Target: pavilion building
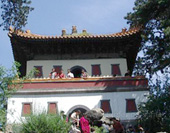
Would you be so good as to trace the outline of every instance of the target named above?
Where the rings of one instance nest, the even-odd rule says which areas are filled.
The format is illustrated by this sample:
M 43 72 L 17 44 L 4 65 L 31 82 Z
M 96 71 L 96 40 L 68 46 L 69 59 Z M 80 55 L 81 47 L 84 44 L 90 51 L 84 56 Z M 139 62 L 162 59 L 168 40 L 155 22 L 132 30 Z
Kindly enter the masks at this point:
M 76 26 L 72 26 L 72 34 L 67 34 L 66 30 L 62 30 L 62 36 L 46 36 L 33 34 L 28 30 L 24 32 L 18 31 L 14 31 L 11 27 L 8 35 L 9 35 L 15 60 L 21 63 L 20 71 L 22 76 L 26 75 L 34 68 L 38 69 L 39 73 L 33 78 L 25 80 L 22 88 L 16 91 L 8 101 L 8 112 L 7 116 L 9 125 L 14 122 L 18 123 L 20 119 L 28 115 L 32 112 L 33 113 L 44 111 L 48 113 L 57 113 L 63 110 L 68 116 L 77 109 L 79 109 L 83 112 L 95 108 L 103 108 L 106 117 L 116 117 L 125 122 L 133 121 L 138 112 L 137 106 L 142 102 L 146 102 L 149 93 L 148 82 L 146 78 L 142 76 L 133 77 L 129 76 L 124 76 L 127 70 L 133 71 L 133 69 L 138 51 L 141 44 L 140 28 L 132 28 L 128 30 L 124 29 L 118 33 L 102 35 L 91 35 L 85 30 L 81 33 L 77 33 Z M 66 73 L 69 68 L 76 78 L 68 79 L 66 78 L 62 79 L 58 78 L 54 79 L 47 78 L 52 68 L 55 68 L 58 73 L 62 69 Z M 90 75 L 86 78 L 80 78 L 81 71 L 83 69 Z

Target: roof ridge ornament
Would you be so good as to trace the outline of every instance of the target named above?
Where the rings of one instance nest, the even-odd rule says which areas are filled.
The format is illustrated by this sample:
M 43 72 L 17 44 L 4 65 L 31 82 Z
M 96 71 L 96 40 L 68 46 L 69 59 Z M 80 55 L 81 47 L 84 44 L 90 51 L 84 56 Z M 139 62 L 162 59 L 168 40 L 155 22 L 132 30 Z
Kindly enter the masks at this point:
M 127 36 L 131 36 L 130 35 L 139 33 L 141 31 L 141 27 L 130 27 L 130 29 L 123 28 L 121 32 L 114 33 L 112 34 L 108 34 L 94 35 L 87 33 L 88 32 L 84 29 L 83 28 L 82 33 L 77 34 L 77 30 L 76 26 L 72 26 L 72 32 L 71 34 L 67 34 L 65 29 L 62 30 L 62 35 L 53 37 L 51 36 L 35 34 L 31 33 L 31 31 L 29 30 L 24 31 L 26 32 L 19 30 L 14 30 L 16 29 L 11 27 L 13 26 L 11 26 L 10 25 L 9 30 L 8 36 L 11 37 L 14 35 L 18 35 L 16 36 L 19 37 L 33 39 L 53 39 L 66 38 L 64 39 L 71 38 L 90 38 L 88 37 L 93 38 L 106 38 L 111 37 L 115 38 Z
M 63 29 L 62 32 L 62 36 L 66 35 L 66 29 Z
M 30 34 L 31 34 L 31 31 L 30 30 L 26 30 L 25 33 Z
M 72 34 L 76 34 L 77 33 L 77 29 L 76 26 L 72 26 Z
M 127 30 L 128 29 L 124 28 L 122 29 L 122 33 L 125 33 Z
M 86 29 L 84 29 L 83 28 L 82 33 L 87 33 Z

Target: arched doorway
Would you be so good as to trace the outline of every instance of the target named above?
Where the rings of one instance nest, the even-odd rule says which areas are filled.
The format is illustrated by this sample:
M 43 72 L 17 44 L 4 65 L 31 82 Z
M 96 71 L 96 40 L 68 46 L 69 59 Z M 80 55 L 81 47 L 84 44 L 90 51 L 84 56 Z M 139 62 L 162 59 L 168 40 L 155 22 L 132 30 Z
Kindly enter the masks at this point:
M 80 78 L 81 76 L 82 68 L 86 73 L 86 69 L 81 66 L 75 66 L 70 69 L 72 73 L 73 73 L 75 78 Z
M 81 118 L 82 114 L 91 109 L 89 109 L 89 108 L 83 105 L 78 105 L 74 106 L 68 111 L 66 115 L 67 115 L 68 118 L 70 118 L 71 114 L 77 110 L 80 110 L 81 112 L 80 116 Z

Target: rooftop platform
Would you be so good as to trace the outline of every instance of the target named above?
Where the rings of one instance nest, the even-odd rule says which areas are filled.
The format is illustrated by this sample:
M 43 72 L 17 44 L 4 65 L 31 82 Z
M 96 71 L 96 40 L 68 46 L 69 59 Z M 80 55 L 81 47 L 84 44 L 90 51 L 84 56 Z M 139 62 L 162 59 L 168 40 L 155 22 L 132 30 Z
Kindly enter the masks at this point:
M 62 79 L 53 79 L 45 78 L 29 79 L 24 81 L 23 86 L 22 88 L 18 90 L 15 94 L 31 94 L 35 95 L 42 94 L 46 94 L 65 93 L 84 93 L 111 92 L 116 92 L 135 91 L 145 91 L 149 90 L 148 85 L 148 81 L 145 77 L 141 76 L 137 77 L 98 77 L 82 78 Z

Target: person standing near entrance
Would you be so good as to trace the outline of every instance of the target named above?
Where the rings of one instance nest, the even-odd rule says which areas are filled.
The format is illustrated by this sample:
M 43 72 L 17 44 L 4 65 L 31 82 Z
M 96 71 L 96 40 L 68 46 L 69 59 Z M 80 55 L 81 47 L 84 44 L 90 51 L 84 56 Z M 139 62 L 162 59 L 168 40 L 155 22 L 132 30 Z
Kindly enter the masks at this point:
M 80 122 L 80 125 L 82 133 L 90 133 L 90 128 L 89 121 L 87 117 L 87 114 L 84 114 L 82 118 L 81 116 Z
M 70 70 L 69 68 L 67 71 L 67 78 L 74 78 L 74 75 Z
M 78 129 L 79 127 L 79 115 L 82 113 L 80 112 L 82 111 L 78 110 L 72 113 L 70 118 L 71 120 L 72 125 L 71 128 L 73 133 L 80 133 L 82 132 Z

